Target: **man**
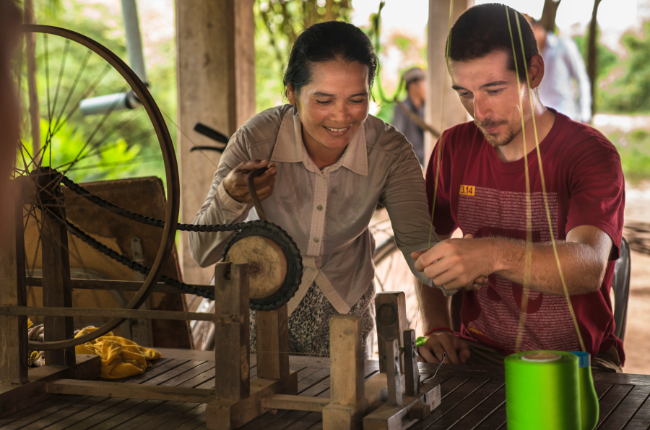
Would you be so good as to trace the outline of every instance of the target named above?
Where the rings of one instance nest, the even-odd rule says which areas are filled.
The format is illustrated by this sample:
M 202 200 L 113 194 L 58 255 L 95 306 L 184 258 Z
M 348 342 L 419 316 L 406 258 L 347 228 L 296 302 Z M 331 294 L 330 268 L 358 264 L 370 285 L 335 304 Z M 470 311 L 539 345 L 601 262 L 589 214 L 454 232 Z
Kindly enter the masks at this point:
M 424 330 L 430 336 L 419 352 L 426 361 L 437 362 L 445 351 L 451 363 L 501 364 L 504 356 L 518 350 L 581 350 L 581 345 L 563 289 L 566 285 L 582 340 L 596 367 L 619 372 L 624 361 L 623 343 L 613 335 L 614 323 L 609 295 L 614 267 L 622 237 L 624 201 L 624 181 L 617 149 L 601 133 L 542 105 L 536 92 L 544 78 L 545 62 L 539 54 L 530 24 L 519 14 L 525 57 L 522 53 L 514 10 L 507 8 L 517 53 L 515 59 L 505 6 L 489 4 L 469 8 L 452 27 L 447 63 L 454 89 L 473 121 L 448 129 L 438 141 L 427 170 L 426 184 L 434 226 L 442 241 L 425 253 L 415 253 L 417 269 L 448 290 L 462 289 L 461 331 L 455 334 L 449 328 L 448 301 L 437 288 L 426 288 L 422 290 Z M 457 228 L 474 239 L 448 239 Z M 559 273 L 552 238 L 555 242 L 563 277 Z M 481 277 L 489 277 L 486 285 L 478 285 L 473 281 Z M 543 171 L 538 163 L 536 142 L 539 142 Z M 530 83 L 528 87 L 524 56 Z M 530 291 L 523 290 L 524 279 Z M 527 193 L 527 176 L 531 189 Z
M 590 123 L 592 114 L 591 109 L 591 90 L 589 77 L 586 71 L 583 59 L 577 46 L 571 38 L 561 38 L 547 31 L 540 22 L 528 16 L 541 54 L 545 64 L 545 78 L 538 88 L 540 99 L 545 106 L 550 107 L 566 115 L 575 121 Z M 573 83 L 574 79 L 578 88 Z
M 407 92 L 407 98 L 403 101 L 403 106 L 421 118 L 424 118 L 424 107 L 426 96 L 426 81 L 424 71 L 418 67 L 412 67 L 404 73 L 402 78 L 405 83 Z M 394 115 L 392 123 L 397 129 L 405 135 L 407 139 L 412 145 L 421 166 L 424 166 L 425 161 L 424 152 L 424 131 L 408 115 L 401 106 L 395 106 Z

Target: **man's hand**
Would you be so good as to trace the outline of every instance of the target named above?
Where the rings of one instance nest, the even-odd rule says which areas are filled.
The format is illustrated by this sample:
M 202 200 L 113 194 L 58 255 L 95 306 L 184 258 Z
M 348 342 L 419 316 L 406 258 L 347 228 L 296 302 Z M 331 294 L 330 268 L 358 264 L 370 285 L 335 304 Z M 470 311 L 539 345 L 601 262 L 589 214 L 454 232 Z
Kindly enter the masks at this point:
M 421 357 L 425 362 L 434 363 L 439 363 L 444 350 L 446 356 L 444 363 L 449 364 L 465 364 L 470 355 L 469 345 L 463 340 L 447 332 L 435 332 L 428 337 L 425 345 L 418 348 Z
M 424 271 L 425 275 L 434 281 L 435 285 L 442 286 L 447 290 L 463 289 L 467 291 L 477 291 L 488 282 L 487 276 L 492 273 L 484 270 L 480 270 L 475 265 L 472 271 L 464 265 L 473 266 L 473 263 L 470 256 L 465 256 L 466 251 L 473 251 L 472 254 L 476 252 L 476 246 L 464 247 L 458 243 L 468 239 L 472 239 L 472 235 L 468 234 L 461 239 L 448 239 L 440 242 L 428 251 L 412 252 L 411 257 L 417 260 L 415 264 L 416 271 Z M 444 256 L 445 261 L 441 262 L 441 257 L 431 257 L 431 255 L 440 256 Z M 448 280 L 450 281 L 441 283 L 441 280 Z M 480 254 L 480 244 L 478 249 Z
M 261 201 L 272 195 L 277 167 L 275 163 L 270 163 L 269 159 L 264 161 L 256 160 L 252 160 L 243 162 L 230 172 L 223 181 L 224 188 L 231 197 L 238 202 L 251 204 L 253 203 L 247 187 L 247 177 L 249 173 L 257 169 L 269 166 L 269 169 L 265 173 L 254 179 L 255 188 Z

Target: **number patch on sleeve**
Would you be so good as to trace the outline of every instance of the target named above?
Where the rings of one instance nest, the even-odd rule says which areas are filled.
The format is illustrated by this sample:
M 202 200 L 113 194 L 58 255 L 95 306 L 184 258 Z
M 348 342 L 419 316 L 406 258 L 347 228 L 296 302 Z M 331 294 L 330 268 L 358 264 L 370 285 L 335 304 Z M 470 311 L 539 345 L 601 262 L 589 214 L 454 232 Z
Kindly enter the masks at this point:
M 460 195 L 474 196 L 475 194 L 475 186 L 463 185 L 461 185 L 460 188 Z

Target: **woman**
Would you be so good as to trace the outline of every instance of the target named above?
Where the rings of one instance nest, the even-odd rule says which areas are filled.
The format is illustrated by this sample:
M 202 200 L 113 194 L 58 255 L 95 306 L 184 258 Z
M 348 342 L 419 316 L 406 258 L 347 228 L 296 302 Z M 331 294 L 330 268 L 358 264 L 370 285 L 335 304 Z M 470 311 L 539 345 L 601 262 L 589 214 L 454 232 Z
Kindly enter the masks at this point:
M 414 272 L 411 252 L 426 249 L 430 242 L 430 222 L 422 172 L 411 145 L 395 128 L 368 114 L 369 99 L 377 65 L 377 59 L 370 40 L 359 28 L 342 22 L 326 22 L 311 26 L 299 36 L 292 49 L 284 78 L 285 92 L 290 104 L 266 110 L 249 120 L 233 135 L 222 157 L 207 198 L 194 221 L 195 224 L 222 224 L 244 221 L 253 205 L 246 186 L 246 176 L 251 170 L 266 166 L 270 168 L 256 180 L 256 188 L 268 219 L 282 227 L 296 242 L 303 256 L 304 271 L 300 289 L 288 303 L 290 352 L 320 356 L 329 356 L 329 319 L 335 314 L 352 314 L 363 316 L 362 349 L 374 323 L 374 266 L 372 260 L 375 241 L 367 228 L 378 202 L 386 207 L 391 218 L 397 244 Z M 193 258 L 203 267 L 219 262 L 230 233 L 190 233 L 190 247 Z M 254 312 L 251 312 L 251 351 L 255 350 Z M 430 243 L 438 242 L 434 232 Z

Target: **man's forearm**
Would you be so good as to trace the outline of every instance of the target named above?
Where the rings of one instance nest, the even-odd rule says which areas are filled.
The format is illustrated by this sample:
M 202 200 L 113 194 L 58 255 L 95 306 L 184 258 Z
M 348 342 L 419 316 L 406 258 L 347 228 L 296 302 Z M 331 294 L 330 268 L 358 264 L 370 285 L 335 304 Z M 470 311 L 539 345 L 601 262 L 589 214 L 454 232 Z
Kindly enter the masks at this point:
M 558 259 L 569 295 L 590 293 L 599 290 L 606 268 L 598 254 L 591 246 L 584 243 L 560 241 L 556 241 L 557 253 L 557 259 L 551 243 L 537 243 L 530 246 L 531 253 L 527 263 L 526 258 L 526 243 L 523 241 L 499 238 L 484 239 L 492 242 L 490 247 L 495 253 L 494 273 L 505 278 L 517 283 L 523 284 L 527 276 L 526 284 L 532 289 L 546 294 L 559 295 L 565 295 L 562 280 L 558 266 Z M 529 274 L 527 274 L 526 266 L 530 266 Z
M 450 327 L 450 319 L 448 309 L 448 304 L 449 298 L 444 296 L 442 292 L 438 288 L 425 285 L 421 287 L 418 284 L 417 288 L 421 288 L 422 312 L 423 328 L 423 334 L 424 334 L 433 329 L 440 327 Z

